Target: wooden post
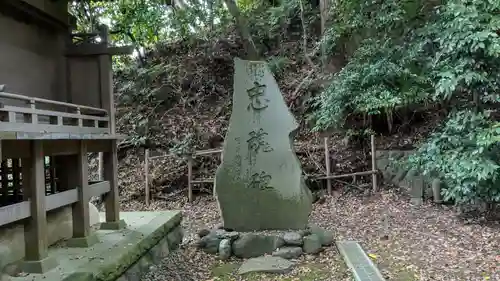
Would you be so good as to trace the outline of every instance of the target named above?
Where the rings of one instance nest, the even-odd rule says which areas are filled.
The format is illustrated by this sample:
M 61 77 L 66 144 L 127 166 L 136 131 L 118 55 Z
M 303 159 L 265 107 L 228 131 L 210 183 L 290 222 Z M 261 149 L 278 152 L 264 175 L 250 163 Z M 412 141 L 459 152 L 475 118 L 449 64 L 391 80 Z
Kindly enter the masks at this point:
M 145 184 L 145 197 L 146 205 L 149 206 L 150 202 L 150 198 L 149 179 L 149 149 L 146 148 L 144 154 L 145 152 L 144 162 L 144 166 Z
M 90 192 L 88 181 L 88 170 L 87 147 L 87 143 L 81 139 L 79 146 L 79 152 L 75 157 L 71 157 L 71 162 L 68 173 L 71 174 L 69 189 L 77 188 L 78 192 L 78 201 L 72 205 L 73 237 L 66 242 L 69 247 L 88 247 L 98 242 L 97 236 L 91 233 L 90 226 L 89 210 Z
M 105 205 L 105 213 L 106 221 L 101 224 L 101 229 L 112 229 L 114 230 L 124 228 L 126 225 L 124 221 L 120 220 L 119 213 L 119 193 L 117 175 L 118 162 L 117 157 L 117 140 L 110 140 L 108 150 L 103 153 L 104 175 L 104 179 L 110 183 L 110 191 L 106 193 L 104 201 Z
M 101 108 L 108 110 L 110 134 L 115 134 L 116 132 L 114 99 L 113 94 L 113 87 L 112 64 L 112 56 L 108 54 L 104 54 L 99 56 L 98 60 L 100 77 L 99 76 L 100 88 Z M 100 25 L 100 32 L 101 44 L 107 46 L 108 42 L 109 28 L 105 25 Z
M 9 184 L 8 175 L 8 167 L 6 159 L 5 161 L 1 161 L 1 174 L 2 196 L 1 194 L 2 203 L 3 205 L 7 205 L 9 201 L 9 197 L 8 199 L 9 193 L 9 187 L 8 182 Z
M 57 266 L 57 260 L 48 256 L 48 246 L 47 229 L 45 187 L 45 167 L 42 141 L 33 139 L 30 143 L 30 158 L 26 158 L 22 159 L 23 171 L 23 191 L 25 195 L 30 201 L 30 210 L 31 216 L 25 220 L 24 230 L 25 242 L 25 260 L 22 266 L 22 271 L 30 273 L 44 273 Z
M 103 153 L 101 152 L 99 152 L 98 157 L 98 179 L 99 181 L 103 181 L 104 177 L 103 160 Z
M 187 159 L 188 171 L 188 202 L 192 202 L 193 201 L 192 182 L 192 170 L 193 162 L 193 158 L 190 154 Z
M 372 179 L 373 191 L 376 192 L 378 191 L 378 184 L 377 180 L 378 176 L 376 161 L 376 150 L 375 135 L 371 135 L 371 150 L 372 166 L 372 170 L 373 174 L 372 175 Z
M 326 176 L 328 177 L 331 175 L 330 160 L 329 143 L 329 139 L 330 138 L 326 137 L 324 139 L 324 150 L 325 160 L 326 172 Z M 332 188 L 331 179 L 329 178 L 327 178 L 326 183 L 327 181 L 327 191 L 330 196 L 332 193 Z

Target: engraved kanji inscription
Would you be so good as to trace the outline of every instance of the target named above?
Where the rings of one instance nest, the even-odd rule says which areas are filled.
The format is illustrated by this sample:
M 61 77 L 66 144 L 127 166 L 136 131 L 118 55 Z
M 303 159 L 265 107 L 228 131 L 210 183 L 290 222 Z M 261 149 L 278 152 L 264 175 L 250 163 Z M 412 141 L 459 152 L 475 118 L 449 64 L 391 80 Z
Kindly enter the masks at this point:
M 259 189 L 263 190 L 272 188 L 269 184 L 272 178 L 271 175 L 267 174 L 267 173 L 263 171 L 259 173 L 254 173 L 250 178 L 250 182 L 248 186 L 250 188 Z
M 240 142 L 240 137 L 237 137 L 234 139 L 236 146 L 235 148 L 236 154 L 233 161 L 233 167 L 236 180 L 241 178 L 241 172 L 242 158 L 240 154 L 240 146 L 241 140 Z
M 265 139 L 265 137 L 269 134 L 266 132 L 261 128 L 260 129 L 249 132 L 249 138 L 247 141 L 250 164 L 253 164 L 255 162 L 255 158 L 259 152 L 269 152 L 273 151 L 273 149 Z
M 254 87 L 251 88 L 247 90 L 247 93 L 250 100 L 250 104 L 248 105 L 247 110 L 254 109 L 252 110 L 258 111 L 262 110 L 268 107 L 268 104 L 269 100 L 264 98 L 264 93 L 266 86 L 263 84 L 259 84 L 258 82 L 254 81 Z

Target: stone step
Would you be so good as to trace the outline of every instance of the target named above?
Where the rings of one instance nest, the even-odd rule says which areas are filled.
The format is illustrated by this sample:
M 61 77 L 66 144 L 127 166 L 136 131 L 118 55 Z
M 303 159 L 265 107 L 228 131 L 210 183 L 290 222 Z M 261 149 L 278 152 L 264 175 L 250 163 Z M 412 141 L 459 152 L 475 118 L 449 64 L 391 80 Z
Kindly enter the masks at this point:
M 336 244 L 339 251 L 343 257 L 344 260 L 353 273 L 356 281 L 383 281 L 385 280 L 375 265 L 367 255 L 361 247 L 358 242 L 354 241 L 337 241 Z

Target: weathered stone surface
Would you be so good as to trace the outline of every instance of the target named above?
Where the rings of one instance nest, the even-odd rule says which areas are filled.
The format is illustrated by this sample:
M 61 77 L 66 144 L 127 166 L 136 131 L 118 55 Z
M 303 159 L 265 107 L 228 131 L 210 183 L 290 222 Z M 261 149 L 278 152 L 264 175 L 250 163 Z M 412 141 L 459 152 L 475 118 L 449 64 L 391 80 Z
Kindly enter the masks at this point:
M 222 239 L 217 236 L 215 232 L 211 232 L 211 233 L 203 237 L 197 242 L 196 246 L 201 249 L 207 253 L 213 254 L 217 254 L 219 247 L 219 245 Z
M 232 250 L 231 245 L 231 240 L 229 239 L 224 239 L 220 242 L 218 252 L 219 250 L 219 258 L 222 260 L 227 260 L 231 255 Z
M 295 232 L 288 232 L 283 235 L 283 238 L 285 242 L 285 244 L 289 245 L 293 245 L 300 246 L 303 244 L 303 241 L 301 233 Z
M 266 257 L 261 257 L 249 259 L 242 264 L 238 270 L 238 274 L 244 274 L 253 272 L 272 273 L 284 274 L 289 272 L 293 269 L 294 263 L 280 257 L 272 256 L 264 256 Z
M 312 196 L 304 181 L 300 164 L 293 150 L 293 137 L 298 125 L 285 103 L 277 84 L 264 61 L 246 61 L 235 58 L 234 92 L 232 114 L 224 145 L 223 160 L 217 171 L 215 179 L 215 188 L 219 205 L 225 228 L 233 229 L 237 231 L 247 231 L 273 229 L 305 229 L 312 206 Z
M 411 187 L 410 193 L 411 199 L 411 203 L 415 205 L 420 205 L 423 203 L 424 187 L 424 181 L 422 176 L 419 175 L 414 177 L 410 181 L 410 189 Z
M 294 259 L 299 257 L 303 252 L 302 248 L 300 247 L 283 247 L 274 252 L 272 255 L 275 256 L 281 257 L 287 259 Z
M 304 253 L 309 254 L 315 254 L 320 252 L 321 250 L 321 241 L 319 236 L 315 234 L 312 234 L 307 236 L 302 240 L 304 240 L 303 249 Z
M 334 237 L 332 232 L 324 229 L 314 224 L 311 224 L 309 227 L 311 233 L 316 235 L 319 237 L 321 245 L 324 246 L 330 246 L 334 241 Z
M 177 227 L 172 230 L 172 231 L 167 234 L 167 237 L 170 249 L 175 250 L 178 248 L 182 241 L 184 235 L 183 230 L 180 225 Z
M 210 230 L 208 229 L 202 229 L 198 231 L 197 234 L 199 238 L 201 238 L 209 234 L 210 232 Z
M 237 240 L 233 242 L 232 249 L 235 256 L 242 258 L 249 258 L 261 256 L 265 254 L 271 254 L 275 250 L 280 247 L 284 245 L 284 241 L 281 237 L 270 235 L 262 235 L 250 233 L 242 234 Z
M 214 230 L 214 232 L 217 237 L 221 239 L 229 239 L 232 241 L 236 240 L 239 236 L 240 234 L 239 232 L 231 231 L 227 231 L 223 229 L 218 229 Z
M 442 200 L 441 193 L 442 185 L 441 180 L 437 179 L 435 179 L 432 181 L 432 185 L 433 199 L 435 203 L 440 203 L 444 202 Z

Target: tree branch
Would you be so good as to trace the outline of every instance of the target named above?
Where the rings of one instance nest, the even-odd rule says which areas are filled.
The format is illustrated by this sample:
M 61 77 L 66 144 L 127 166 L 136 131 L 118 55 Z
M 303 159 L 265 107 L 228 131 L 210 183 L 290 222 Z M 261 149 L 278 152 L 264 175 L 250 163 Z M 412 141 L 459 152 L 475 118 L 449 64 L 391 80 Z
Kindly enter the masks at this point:
M 303 33 L 303 50 L 305 59 L 310 66 L 314 68 L 316 68 L 316 66 L 312 61 L 307 52 L 307 28 L 304 15 L 304 8 L 302 0 L 299 0 L 300 10 L 300 16 L 302 25 Z

